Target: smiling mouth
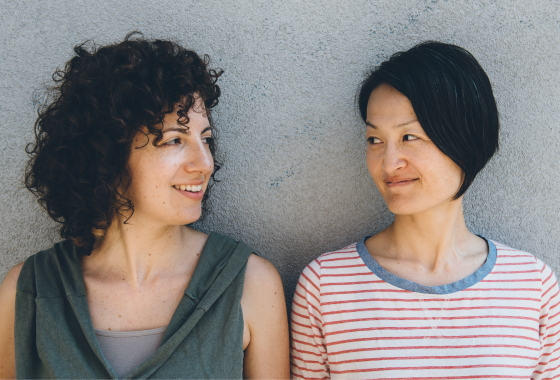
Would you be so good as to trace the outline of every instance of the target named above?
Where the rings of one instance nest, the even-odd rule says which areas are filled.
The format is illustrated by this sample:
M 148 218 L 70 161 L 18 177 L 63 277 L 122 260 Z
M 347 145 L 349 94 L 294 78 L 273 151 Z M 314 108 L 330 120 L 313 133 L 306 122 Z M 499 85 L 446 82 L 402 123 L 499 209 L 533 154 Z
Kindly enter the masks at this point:
M 194 193 L 200 192 L 202 189 L 202 185 L 173 185 L 174 188 L 178 190 L 191 192 Z
M 391 181 L 385 182 L 388 187 L 393 187 L 404 186 L 412 183 L 419 179 L 416 178 L 414 179 L 408 179 L 395 181 Z

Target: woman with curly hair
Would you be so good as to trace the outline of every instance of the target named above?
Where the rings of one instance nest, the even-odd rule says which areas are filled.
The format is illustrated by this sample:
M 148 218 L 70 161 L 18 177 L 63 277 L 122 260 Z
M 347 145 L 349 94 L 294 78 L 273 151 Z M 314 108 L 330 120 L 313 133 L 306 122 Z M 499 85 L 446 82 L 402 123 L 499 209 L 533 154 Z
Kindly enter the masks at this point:
M 216 149 L 211 114 L 221 92 L 216 82 L 222 72 L 209 69 L 207 60 L 173 42 L 129 35 L 122 43 L 88 50 L 83 44 L 75 47 L 75 56 L 53 77 L 57 83 L 52 100 L 41 109 L 36 125 L 36 142 L 28 148 L 31 158 L 26 171 L 26 185 L 38 198 L 51 217 L 61 225 L 60 233 L 65 240 L 11 268 L 0 289 L 0 378 L 256 378 L 287 378 L 289 374 L 289 354 L 286 312 L 280 276 L 269 262 L 251 253 L 247 244 L 215 233 L 208 235 L 185 226 L 199 219 L 218 165 L 214 157 Z

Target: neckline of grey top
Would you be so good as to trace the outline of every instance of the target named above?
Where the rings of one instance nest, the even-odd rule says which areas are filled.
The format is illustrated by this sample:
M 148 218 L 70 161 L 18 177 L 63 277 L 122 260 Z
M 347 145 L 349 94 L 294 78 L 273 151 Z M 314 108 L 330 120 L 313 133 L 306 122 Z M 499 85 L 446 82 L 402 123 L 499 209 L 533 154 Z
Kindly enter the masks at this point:
M 487 242 L 489 250 L 485 263 L 476 271 L 472 274 L 462 279 L 450 284 L 435 286 L 426 286 L 400 277 L 389 272 L 380 266 L 377 262 L 371 255 L 365 246 L 365 242 L 370 236 L 366 237 L 356 244 L 356 248 L 361 258 L 369 269 L 380 278 L 386 282 L 398 288 L 418 293 L 431 294 L 448 294 L 457 292 L 468 288 L 478 283 L 488 275 L 494 267 L 497 259 L 497 249 L 493 242 L 479 235 L 482 238 Z
M 110 331 L 106 330 L 94 329 L 96 336 L 115 337 L 131 337 L 151 335 L 163 333 L 167 330 L 167 326 L 157 328 L 145 330 L 129 331 Z
M 102 352 L 105 357 L 117 374 L 118 378 L 123 378 L 135 368 L 143 362 L 155 352 L 160 345 L 167 327 L 168 326 L 147 330 L 131 331 L 112 331 L 93 329 Z

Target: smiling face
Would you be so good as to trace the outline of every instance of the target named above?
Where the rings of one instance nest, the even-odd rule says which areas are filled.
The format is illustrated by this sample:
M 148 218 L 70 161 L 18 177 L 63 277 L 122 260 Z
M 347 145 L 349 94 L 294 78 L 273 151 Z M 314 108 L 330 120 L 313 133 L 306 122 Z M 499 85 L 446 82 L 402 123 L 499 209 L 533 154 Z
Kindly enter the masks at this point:
M 441 152 L 425 133 L 417 119 L 415 112 L 408 98 L 389 85 L 382 84 L 371 92 L 367 108 L 367 166 L 372 177 L 383 197 L 390 211 L 397 215 L 407 215 L 418 214 L 451 202 L 462 182 L 463 172 L 451 159 Z
M 128 164 L 131 177 L 131 183 L 125 194 L 134 204 L 134 213 L 129 223 L 139 222 L 143 223 L 158 222 L 169 225 L 184 225 L 195 221 L 201 216 L 201 202 L 213 169 L 213 160 L 208 144 L 212 134 L 209 122 L 199 99 L 188 113 L 189 122 L 185 127 L 177 122 L 179 117 L 177 113 L 178 107 L 172 112 L 165 115 L 162 128 L 162 139 L 154 146 L 155 135 L 149 135 L 149 142 L 144 134 L 138 133 L 133 142 Z

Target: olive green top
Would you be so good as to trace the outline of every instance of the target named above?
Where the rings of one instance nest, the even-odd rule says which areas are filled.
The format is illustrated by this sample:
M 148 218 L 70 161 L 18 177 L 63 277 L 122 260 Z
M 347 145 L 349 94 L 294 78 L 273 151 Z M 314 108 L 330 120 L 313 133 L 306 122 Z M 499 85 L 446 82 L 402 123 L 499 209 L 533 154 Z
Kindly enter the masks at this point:
M 129 373 L 125 378 L 223 379 L 241 379 L 243 375 L 243 318 L 240 302 L 243 292 L 244 274 L 248 258 L 252 250 L 247 245 L 216 233 L 211 233 L 206 243 L 185 293 L 174 313 L 160 345 L 156 352 Z M 117 378 L 116 374 L 104 356 L 96 339 L 89 312 L 81 266 L 81 258 L 71 241 L 61 241 L 52 248 L 33 255 L 24 263 L 17 285 L 15 334 L 16 378 L 65 378 L 84 379 Z

